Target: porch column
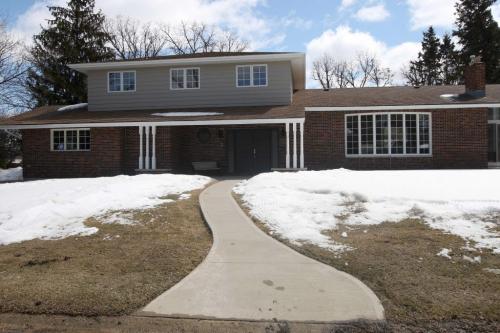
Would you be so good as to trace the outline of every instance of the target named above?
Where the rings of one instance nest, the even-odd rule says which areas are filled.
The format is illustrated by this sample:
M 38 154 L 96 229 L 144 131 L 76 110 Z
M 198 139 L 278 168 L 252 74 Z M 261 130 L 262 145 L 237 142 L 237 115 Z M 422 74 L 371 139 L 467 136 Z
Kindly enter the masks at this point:
M 154 124 L 152 127 L 152 159 L 151 157 L 152 169 L 155 170 L 156 168 L 156 127 Z
M 289 123 L 285 123 L 286 133 L 286 168 L 289 169 L 290 167 L 290 156 L 289 131 Z
M 300 125 L 300 168 L 304 169 L 304 122 L 301 122 Z
M 295 121 L 292 125 L 293 144 L 293 168 L 296 169 L 297 167 L 297 133 L 296 135 L 297 128 L 297 124 Z
M 139 170 L 143 169 L 144 164 L 143 155 L 143 126 L 139 126 L 139 164 L 138 168 Z
M 150 168 L 150 158 L 149 147 L 150 143 L 149 142 L 150 130 L 150 126 L 147 126 L 145 127 L 146 131 L 146 151 L 145 156 L 145 169 L 149 170 Z

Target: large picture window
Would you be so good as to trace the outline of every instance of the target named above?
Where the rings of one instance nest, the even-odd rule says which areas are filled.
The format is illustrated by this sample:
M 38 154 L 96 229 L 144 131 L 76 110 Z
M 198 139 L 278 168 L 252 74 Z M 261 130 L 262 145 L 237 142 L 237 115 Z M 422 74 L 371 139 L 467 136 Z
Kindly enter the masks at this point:
M 90 151 L 90 129 L 67 129 L 55 130 L 55 129 L 51 131 L 51 151 Z
M 174 68 L 176 69 L 171 69 L 170 73 L 171 79 L 171 89 L 174 90 L 192 89 L 196 89 L 200 88 L 200 68 Z
M 108 72 L 108 92 L 132 92 L 136 90 L 136 71 L 129 71 L 125 72 Z
M 237 87 L 258 87 L 267 86 L 268 82 L 267 65 L 241 65 L 236 67 L 236 81 Z
M 362 156 L 371 156 L 378 155 L 382 156 L 401 155 L 432 155 L 431 120 L 431 115 L 428 113 L 375 113 L 373 114 L 360 114 L 346 115 L 345 123 L 346 137 L 346 155 L 351 157 Z

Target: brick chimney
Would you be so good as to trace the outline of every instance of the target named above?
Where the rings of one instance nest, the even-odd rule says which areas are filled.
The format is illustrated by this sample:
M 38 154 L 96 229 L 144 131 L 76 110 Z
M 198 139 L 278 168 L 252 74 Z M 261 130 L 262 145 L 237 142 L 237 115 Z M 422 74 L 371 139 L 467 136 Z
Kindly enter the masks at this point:
M 477 98 L 486 96 L 486 65 L 481 60 L 481 56 L 471 56 L 471 60 L 469 64 L 465 69 L 464 77 L 465 81 L 466 94 Z

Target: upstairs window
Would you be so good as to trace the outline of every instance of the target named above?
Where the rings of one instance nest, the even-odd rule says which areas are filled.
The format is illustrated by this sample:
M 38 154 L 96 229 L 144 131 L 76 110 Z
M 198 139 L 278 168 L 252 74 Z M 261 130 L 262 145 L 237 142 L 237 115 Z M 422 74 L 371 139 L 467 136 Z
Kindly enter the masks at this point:
M 66 129 L 62 130 L 51 130 L 51 151 L 90 151 L 90 129 Z
M 267 65 L 242 65 L 236 67 L 236 81 L 237 87 L 256 87 L 267 86 L 268 82 Z
M 428 113 L 376 113 L 374 114 L 366 114 L 346 115 L 345 127 L 346 135 L 346 155 L 351 157 L 360 156 L 370 156 L 377 155 L 381 156 L 400 155 L 431 155 L 431 115 Z
M 191 89 L 196 89 L 200 88 L 200 68 L 174 68 L 176 69 L 171 69 L 170 74 L 171 78 L 171 82 L 170 86 L 172 90 Z
M 108 72 L 108 92 L 132 92 L 136 90 L 136 71 L 129 71 L 125 72 Z

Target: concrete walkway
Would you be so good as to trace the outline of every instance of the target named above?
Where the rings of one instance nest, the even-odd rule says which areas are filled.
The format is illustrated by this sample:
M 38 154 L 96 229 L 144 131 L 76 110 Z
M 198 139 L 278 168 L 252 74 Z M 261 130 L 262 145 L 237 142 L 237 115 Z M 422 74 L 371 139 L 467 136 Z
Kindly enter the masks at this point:
M 239 207 L 232 197 L 231 190 L 238 181 L 228 180 L 215 183 L 200 194 L 200 202 L 203 213 L 214 234 L 214 244 L 208 256 L 194 271 L 180 282 L 147 305 L 139 314 L 179 317 L 192 317 L 225 319 L 268 320 L 313 321 L 322 322 L 355 320 L 359 319 L 376 320 L 384 319 L 383 307 L 374 293 L 356 278 L 299 254 L 262 232 L 254 224 Z

